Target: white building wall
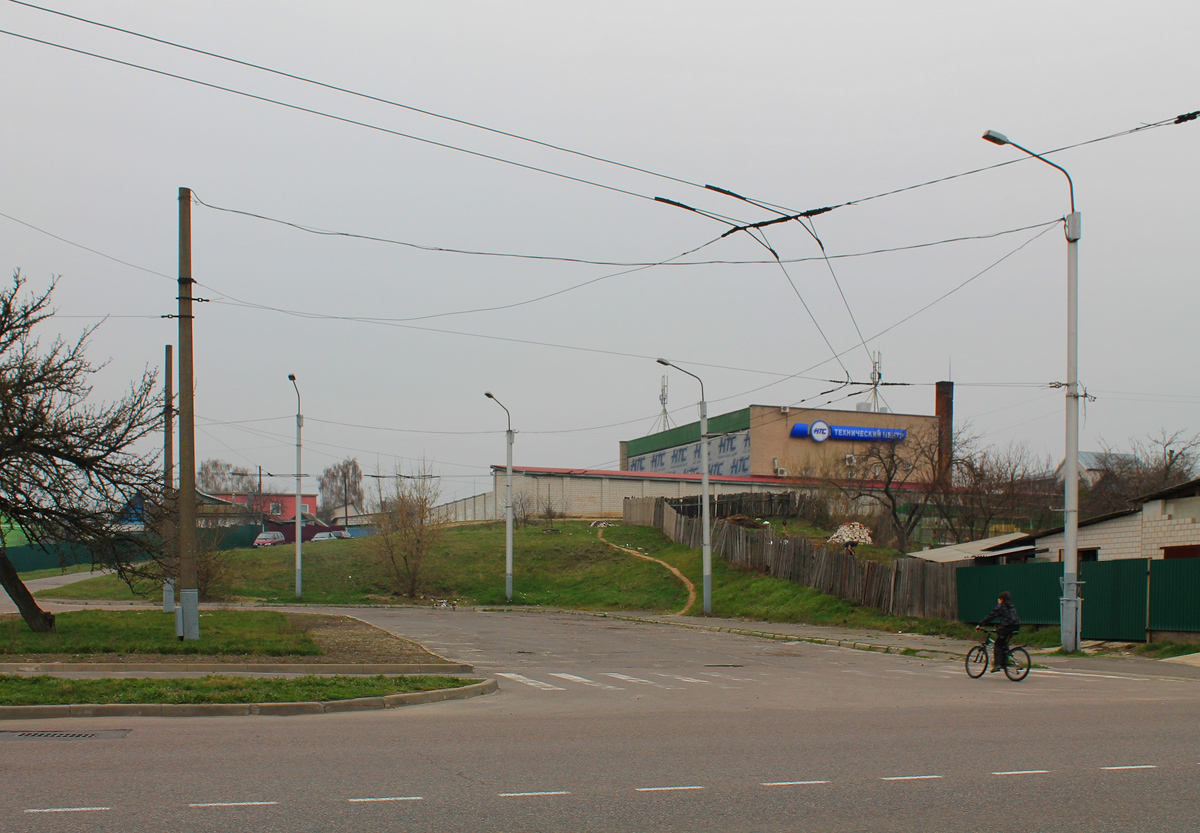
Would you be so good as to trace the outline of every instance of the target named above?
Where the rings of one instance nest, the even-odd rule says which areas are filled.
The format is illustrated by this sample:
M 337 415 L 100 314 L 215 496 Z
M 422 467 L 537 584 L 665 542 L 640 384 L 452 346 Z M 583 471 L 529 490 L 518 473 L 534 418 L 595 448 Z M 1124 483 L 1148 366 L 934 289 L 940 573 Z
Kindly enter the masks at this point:
M 1142 557 L 1142 514 L 1136 513 L 1081 527 L 1079 531 L 1078 544 L 1079 549 L 1098 549 L 1098 560 L 1110 560 Z M 1063 557 L 1064 537 L 1061 532 L 1038 539 L 1037 550 L 1049 550 L 1037 554 L 1061 561 Z
M 1151 501 L 1144 504 L 1141 515 L 1142 527 L 1141 558 L 1163 558 L 1163 547 L 1200 544 L 1200 527 L 1196 522 L 1196 517 L 1200 512 L 1200 496 L 1179 499 Z

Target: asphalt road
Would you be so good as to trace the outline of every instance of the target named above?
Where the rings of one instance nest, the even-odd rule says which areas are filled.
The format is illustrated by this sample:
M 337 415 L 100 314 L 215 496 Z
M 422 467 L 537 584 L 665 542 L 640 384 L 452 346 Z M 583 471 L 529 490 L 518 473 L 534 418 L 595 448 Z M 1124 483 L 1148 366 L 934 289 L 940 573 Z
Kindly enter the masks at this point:
M 499 695 L 392 711 L 282 718 L 124 719 L 33 721 L 1 726 L 2 732 L 130 730 L 122 736 L 69 739 L 0 737 L 0 831 L 460 831 L 1194 831 L 1200 827 L 1200 680 L 1172 676 L 1180 669 L 1148 662 L 1037 669 L 1021 684 L 993 674 L 973 681 L 954 663 L 567 614 L 408 610 L 354 613 L 501 680 Z

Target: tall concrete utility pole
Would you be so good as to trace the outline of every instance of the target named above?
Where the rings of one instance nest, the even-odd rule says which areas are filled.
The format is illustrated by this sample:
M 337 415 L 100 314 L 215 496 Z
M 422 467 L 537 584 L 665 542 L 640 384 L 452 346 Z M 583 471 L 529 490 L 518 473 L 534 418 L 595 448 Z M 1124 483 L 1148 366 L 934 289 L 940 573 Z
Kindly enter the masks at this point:
M 296 432 L 296 470 L 295 474 L 296 484 L 294 527 L 295 549 L 295 596 L 298 600 L 302 595 L 302 533 L 303 525 L 302 510 L 302 432 L 303 420 L 301 404 L 301 398 L 295 374 L 289 374 L 288 378 L 292 383 L 295 389 L 297 397 Z
M 197 543 L 196 538 L 196 484 L 194 400 L 192 287 L 191 212 L 192 193 L 189 188 L 180 187 L 178 194 L 179 215 L 178 320 L 180 407 L 180 436 L 178 524 L 179 559 L 178 580 L 182 628 L 181 639 L 199 640 Z
M 164 462 L 162 502 L 161 508 L 162 518 L 161 536 L 163 549 L 162 555 L 164 571 L 163 594 L 163 613 L 173 613 L 175 606 L 175 583 L 178 566 L 178 554 L 174 516 L 176 502 L 174 498 L 174 472 L 173 468 L 174 438 L 173 346 L 169 344 L 165 346 L 164 431 Z

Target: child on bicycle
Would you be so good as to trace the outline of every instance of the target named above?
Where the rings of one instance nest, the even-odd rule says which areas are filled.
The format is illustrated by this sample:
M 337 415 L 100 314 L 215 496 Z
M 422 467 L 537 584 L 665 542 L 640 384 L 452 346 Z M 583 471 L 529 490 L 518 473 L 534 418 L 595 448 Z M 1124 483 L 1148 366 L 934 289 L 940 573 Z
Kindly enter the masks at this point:
M 996 637 L 994 648 L 994 659 L 991 674 L 1001 671 L 1007 663 L 1009 637 L 1020 629 L 1020 620 L 1012 603 L 1009 592 L 1004 591 L 999 594 L 998 603 L 991 613 L 982 619 L 975 629 L 981 631 L 983 626 L 995 621 L 997 622 Z

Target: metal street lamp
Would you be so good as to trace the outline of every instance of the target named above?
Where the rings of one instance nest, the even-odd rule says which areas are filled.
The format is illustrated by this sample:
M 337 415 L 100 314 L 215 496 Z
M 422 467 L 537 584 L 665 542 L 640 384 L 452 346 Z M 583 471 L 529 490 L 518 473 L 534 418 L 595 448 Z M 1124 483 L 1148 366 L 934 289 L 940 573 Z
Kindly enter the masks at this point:
M 709 478 L 707 410 L 703 380 L 698 376 L 660 357 L 657 362 L 662 365 L 675 368 L 697 380 L 701 389 L 701 396 L 699 404 L 700 418 L 700 434 L 702 489 L 702 507 L 701 512 L 702 528 L 703 613 L 708 614 L 712 613 L 712 575 Z
M 1070 213 L 1065 219 L 1065 235 L 1067 243 L 1067 355 L 1066 410 L 1066 447 L 1064 467 L 1064 562 L 1063 595 L 1061 601 L 1061 626 L 1062 646 L 1065 651 L 1075 651 L 1079 648 L 1081 603 L 1078 591 L 1078 452 L 1079 412 L 1078 345 L 1078 242 L 1081 236 L 1081 215 L 1075 208 L 1073 180 L 1063 167 L 1012 141 L 1001 133 L 989 130 L 981 138 L 997 145 L 1009 145 L 1057 169 L 1066 176 L 1070 191 Z
M 303 417 L 301 411 L 301 398 L 295 375 L 289 373 L 288 378 L 292 383 L 296 391 L 297 399 L 296 432 L 296 488 L 294 532 L 295 536 L 295 597 L 300 599 L 302 592 L 302 473 L 302 435 Z
M 513 539 L 512 460 L 514 433 L 511 424 L 511 412 L 490 392 L 485 392 L 485 396 L 495 402 L 504 409 L 508 418 L 507 436 L 507 452 L 506 511 L 506 560 L 505 573 L 506 599 L 511 602 L 513 595 Z

